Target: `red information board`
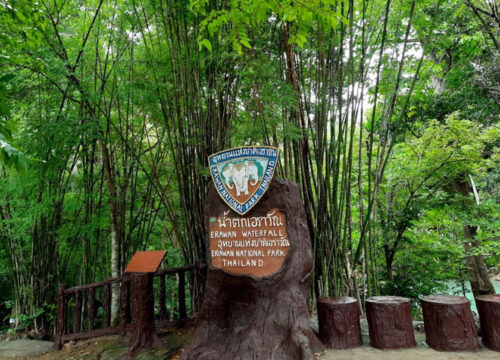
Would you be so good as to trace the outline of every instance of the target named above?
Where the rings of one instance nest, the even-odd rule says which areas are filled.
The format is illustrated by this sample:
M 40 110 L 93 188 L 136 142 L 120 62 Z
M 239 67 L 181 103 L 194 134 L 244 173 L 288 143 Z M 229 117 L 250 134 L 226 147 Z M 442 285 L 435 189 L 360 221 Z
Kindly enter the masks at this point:
M 156 251 L 140 251 L 135 253 L 125 270 L 126 273 L 153 273 L 157 271 L 163 260 L 166 254 L 166 250 L 160 250 Z

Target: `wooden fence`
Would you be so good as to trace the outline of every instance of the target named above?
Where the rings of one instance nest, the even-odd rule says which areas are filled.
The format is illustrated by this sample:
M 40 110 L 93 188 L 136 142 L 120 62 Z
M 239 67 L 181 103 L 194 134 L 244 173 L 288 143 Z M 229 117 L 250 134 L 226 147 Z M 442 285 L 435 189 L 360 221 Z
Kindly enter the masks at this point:
M 118 334 L 122 336 L 126 335 L 131 325 L 131 298 L 135 295 L 131 293 L 130 280 L 130 275 L 125 274 L 121 277 L 108 279 L 104 281 L 70 288 L 63 284 L 59 286 L 57 320 L 55 342 L 54 348 L 61 349 L 64 343 L 68 341 L 86 339 L 106 335 Z M 182 321 L 193 315 L 193 304 L 188 308 L 186 300 L 186 275 L 190 276 L 190 282 L 204 284 L 204 265 L 196 264 L 173 268 L 162 269 L 153 274 L 155 281 L 159 281 L 159 293 L 155 300 L 155 320 L 158 329 L 174 322 Z M 166 279 L 170 276 L 177 276 L 178 282 L 176 305 L 167 310 L 167 294 Z M 120 286 L 120 306 L 119 310 L 120 318 L 118 324 L 112 323 L 112 286 Z M 191 301 L 194 295 L 191 293 Z

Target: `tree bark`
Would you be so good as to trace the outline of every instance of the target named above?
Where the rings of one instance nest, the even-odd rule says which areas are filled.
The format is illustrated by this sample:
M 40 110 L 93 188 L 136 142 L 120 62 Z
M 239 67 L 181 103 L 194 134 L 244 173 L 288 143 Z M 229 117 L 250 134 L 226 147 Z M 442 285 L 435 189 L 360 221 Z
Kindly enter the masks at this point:
M 482 295 L 487 295 L 494 294 L 495 290 L 489 278 L 484 258 L 480 255 L 467 255 L 466 259 L 471 287 L 474 297 Z M 475 237 L 477 230 L 477 226 L 466 225 L 463 227 L 464 237 L 467 241 L 465 243 L 466 254 L 469 254 L 473 248 L 477 248 L 479 245 L 479 241 Z M 458 180 L 454 182 L 454 189 L 465 197 L 470 197 L 471 191 L 472 191 L 471 187 L 467 181 L 460 181 Z
M 101 140 L 102 144 L 103 166 L 109 192 L 110 219 L 111 229 L 111 277 L 115 278 L 121 276 L 121 253 L 123 241 L 123 232 L 121 231 L 122 227 L 120 224 L 121 219 L 120 212 L 121 206 L 119 206 L 117 187 L 113 169 L 108 148 L 106 144 L 106 140 L 103 135 Z M 120 289 L 118 285 L 112 285 L 112 316 L 113 322 L 117 318 L 120 304 Z
M 290 182 L 275 179 L 271 183 L 268 191 L 247 216 L 265 216 L 269 210 L 276 208 L 286 216 L 286 229 L 290 243 L 290 248 L 281 269 L 273 275 L 259 278 L 242 275 L 231 275 L 222 270 L 214 268 L 208 255 L 208 270 L 204 301 L 199 326 L 194 334 L 192 342 L 180 359 L 185 360 L 311 360 L 315 358 L 314 354 L 323 348 L 310 327 L 307 304 L 307 300 L 313 267 L 312 248 L 304 210 L 300 198 L 298 186 Z M 209 228 L 208 218 L 221 215 L 229 209 L 212 186 L 208 194 L 205 210 L 205 227 Z M 206 254 L 210 254 L 208 242 Z
M 482 295 L 487 295 L 494 294 L 495 292 L 494 288 L 488 276 L 487 268 L 482 255 L 467 255 L 466 259 L 471 287 L 474 297 Z M 463 229 L 465 238 L 471 240 L 465 243 L 466 251 L 468 254 L 473 247 L 478 247 L 478 241 L 474 239 L 477 232 L 477 226 L 470 226 L 466 225 Z

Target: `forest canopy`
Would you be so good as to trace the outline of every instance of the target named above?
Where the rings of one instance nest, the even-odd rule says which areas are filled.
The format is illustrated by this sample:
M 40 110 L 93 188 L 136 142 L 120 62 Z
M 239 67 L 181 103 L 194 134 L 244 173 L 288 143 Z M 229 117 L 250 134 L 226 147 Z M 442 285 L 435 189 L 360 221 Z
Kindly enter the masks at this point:
M 328 295 L 350 295 L 362 299 L 379 293 L 412 297 L 446 291 L 447 280 L 470 281 L 475 294 L 493 292 L 488 275 L 500 272 L 500 23 L 498 3 L 493 0 L 316 0 L 312 1 L 214 0 L 58 0 L 52 1 L 0 0 L 0 326 L 7 326 L 9 317 L 20 319 L 24 327 L 48 332 L 54 325 L 57 285 L 63 283 L 73 286 L 119 276 L 135 251 L 166 249 L 168 266 L 204 262 L 206 233 L 203 220 L 204 198 L 211 184 L 207 161 L 208 155 L 234 146 L 263 145 L 279 147 L 280 155 L 276 176 L 299 183 L 314 250 L 313 298 Z

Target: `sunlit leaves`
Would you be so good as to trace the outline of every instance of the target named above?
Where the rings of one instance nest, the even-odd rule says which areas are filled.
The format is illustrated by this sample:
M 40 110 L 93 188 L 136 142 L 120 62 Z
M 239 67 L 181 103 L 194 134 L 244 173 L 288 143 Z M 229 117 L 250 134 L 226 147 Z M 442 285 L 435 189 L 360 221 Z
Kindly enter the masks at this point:
M 10 110 L 7 94 L 8 96 L 7 82 L 15 77 L 11 74 L 0 77 L 0 162 L 8 166 L 21 170 L 26 169 L 27 163 L 25 155 L 18 149 L 11 145 L 13 131 L 15 131 L 15 127 L 13 123 L 8 121 Z
M 346 19 L 342 15 L 339 9 L 342 5 L 342 0 L 338 1 L 332 0 L 296 1 L 285 0 L 281 1 L 249 0 L 239 1 L 231 0 L 227 9 L 215 9 L 208 11 L 209 3 L 205 0 L 191 0 L 191 8 L 194 13 L 200 15 L 203 19 L 200 24 L 201 33 L 207 31 L 209 36 L 213 37 L 216 33 L 220 32 L 224 25 L 230 24 L 229 35 L 234 51 L 241 55 L 244 48 L 252 49 L 252 40 L 249 34 L 257 28 L 275 21 L 282 25 L 288 24 L 290 28 L 289 43 L 302 47 L 307 41 L 315 24 L 319 24 L 325 28 L 335 30 L 341 21 L 346 23 Z M 201 34 L 198 40 L 201 49 L 202 45 L 210 50 L 204 38 Z

